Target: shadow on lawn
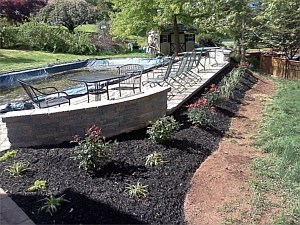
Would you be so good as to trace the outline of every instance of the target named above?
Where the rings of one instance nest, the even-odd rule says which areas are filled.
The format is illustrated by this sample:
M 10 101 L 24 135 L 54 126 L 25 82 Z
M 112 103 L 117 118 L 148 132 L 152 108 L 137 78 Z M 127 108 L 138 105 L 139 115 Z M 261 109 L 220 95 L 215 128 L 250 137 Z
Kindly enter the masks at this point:
M 37 61 L 38 60 L 28 59 L 27 59 L 19 57 L 11 57 L 1 56 L 1 61 L 5 63 L 15 64 L 22 63 L 32 63 Z
M 118 206 L 116 201 L 116 208 L 113 208 L 109 205 L 96 201 L 91 198 L 80 193 L 74 191 L 70 189 L 66 189 L 61 195 L 64 195 L 64 199 L 68 201 L 63 203 L 56 213 L 52 216 L 48 213 L 43 211 L 38 213 L 38 209 L 43 206 L 44 201 L 40 201 L 47 196 L 39 195 L 26 196 L 22 195 L 11 195 L 10 197 L 21 207 L 27 204 L 31 204 L 31 210 L 25 212 L 35 223 L 44 224 L 145 224 L 144 222 L 138 219 L 134 218 L 134 216 L 121 212 L 117 210 Z M 28 206 L 23 208 L 28 209 Z

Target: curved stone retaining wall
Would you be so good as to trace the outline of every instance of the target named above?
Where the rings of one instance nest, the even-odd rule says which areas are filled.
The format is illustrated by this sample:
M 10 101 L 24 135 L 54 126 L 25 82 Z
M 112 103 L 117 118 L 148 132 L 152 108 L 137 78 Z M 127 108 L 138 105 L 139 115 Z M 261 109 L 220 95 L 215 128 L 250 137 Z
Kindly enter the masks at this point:
M 166 87 L 158 87 L 147 90 L 147 92 L 117 100 L 103 101 L 67 106 L 63 106 L 55 108 L 39 109 L 21 111 L 17 111 L 6 113 L 2 121 L 6 123 L 8 137 L 12 148 L 37 146 L 59 144 L 65 141 L 69 141 L 73 140 L 73 136 L 77 134 L 83 136 L 87 128 L 94 124 L 101 126 L 104 136 L 109 137 L 139 129 L 147 126 L 149 121 L 153 121 L 165 115 L 167 111 L 167 93 L 171 89 Z

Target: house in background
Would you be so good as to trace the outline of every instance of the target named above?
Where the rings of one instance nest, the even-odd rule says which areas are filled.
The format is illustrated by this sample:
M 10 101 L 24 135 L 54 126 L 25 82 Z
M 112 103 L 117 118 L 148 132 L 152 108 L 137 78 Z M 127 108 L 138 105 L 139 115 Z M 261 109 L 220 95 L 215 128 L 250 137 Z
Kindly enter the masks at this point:
M 174 39 L 173 26 L 169 25 L 161 29 L 159 40 L 159 47 L 160 53 L 164 54 L 165 55 L 172 55 L 175 51 L 175 43 Z M 194 28 L 188 28 L 186 27 L 182 24 L 178 24 L 179 32 L 179 36 L 180 52 L 184 52 L 191 51 L 195 48 L 195 37 L 196 29 Z

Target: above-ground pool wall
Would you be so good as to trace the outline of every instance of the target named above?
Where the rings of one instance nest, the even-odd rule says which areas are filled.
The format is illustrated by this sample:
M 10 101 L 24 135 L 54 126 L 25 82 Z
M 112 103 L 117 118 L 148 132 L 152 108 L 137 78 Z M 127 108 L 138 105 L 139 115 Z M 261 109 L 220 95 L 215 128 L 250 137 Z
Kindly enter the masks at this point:
M 79 61 L 50 66 L 42 67 L 44 68 L 30 69 L 21 71 L 17 71 L 0 75 L 0 90 L 6 90 L 4 89 L 14 88 L 21 85 L 17 81 L 18 79 L 29 80 L 27 81 L 41 79 L 50 74 L 66 71 L 80 68 L 84 67 L 88 64 L 88 60 L 79 60 Z
M 79 105 L 64 106 L 55 108 L 27 110 L 23 111 L 18 111 L 6 113 L 3 118 L 3 122 L 7 124 L 8 136 L 12 148 L 60 144 L 60 143 L 73 140 L 74 135 L 78 135 L 83 136 L 87 128 L 94 124 L 101 127 L 104 136 L 109 137 L 139 129 L 147 126 L 149 121 L 153 121 L 165 115 L 167 111 L 167 92 L 171 90 L 168 88 L 157 87 L 157 88 L 150 89 L 143 93 L 122 99 L 79 104 Z

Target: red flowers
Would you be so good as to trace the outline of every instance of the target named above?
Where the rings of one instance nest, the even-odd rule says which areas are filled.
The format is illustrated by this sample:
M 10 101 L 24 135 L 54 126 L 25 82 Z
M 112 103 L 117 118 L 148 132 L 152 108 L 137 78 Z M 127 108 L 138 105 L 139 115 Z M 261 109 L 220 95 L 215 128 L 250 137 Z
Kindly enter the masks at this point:
M 219 91 L 219 89 L 217 85 L 216 84 L 212 84 L 209 90 L 209 92 L 215 92 Z
M 103 139 L 104 141 L 105 137 L 102 137 L 102 132 L 101 128 L 95 125 L 92 125 L 87 131 L 85 140 L 81 140 L 83 139 L 78 135 L 75 135 L 73 138 L 75 143 L 76 142 L 80 143 L 85 142 L 90 142 L 95 143 L 102 139 Z
M 95 125 L 92 125 L 88 130 L 87 134 L 90 136 L 92 136 L 96 137 L 101 136 L 102 132 L 101 128 Z
M 209 102 L 207 98 L 201 99 L 203 98 L 199 98 L 197 102 L 194 103 L 187 106 L 188 108 L 203 107 L 207 107 L 209 104 Z

